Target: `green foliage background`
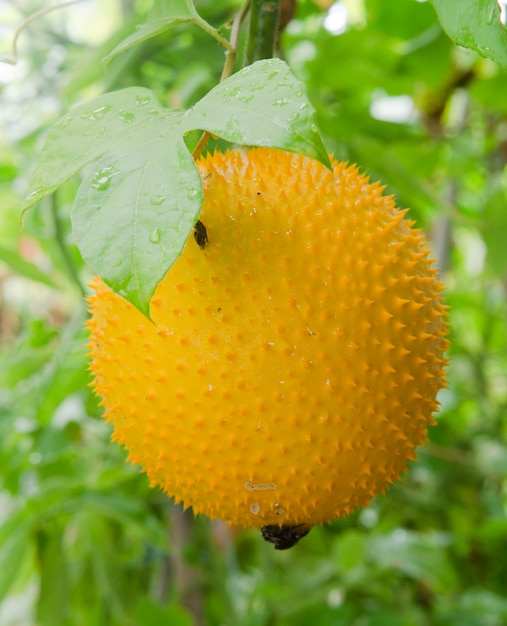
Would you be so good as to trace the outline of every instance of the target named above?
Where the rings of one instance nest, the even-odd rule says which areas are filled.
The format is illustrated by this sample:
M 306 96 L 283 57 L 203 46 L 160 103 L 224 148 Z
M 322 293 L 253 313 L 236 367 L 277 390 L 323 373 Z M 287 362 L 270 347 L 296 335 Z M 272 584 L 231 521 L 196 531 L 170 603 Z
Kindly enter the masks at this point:
M 455 29 L 445 1 L 373 0 L 347 1 L 349 20 L 346 31 L 334 35 L 326 2 L 299 1 L 296 16 L 284 31 L 279 52 L 305 86 L 317 113 L 326 148 L 339 158 L 355 162 L 374 179 L 380 178 L 431 238 L 446 287 L 452 327 L 448 390 L 441 394 L 440 422 L 404 480 L 367 508 L 312 532 L 292 550 L 278 554 L 256 532 L 235 530 L 181 512 L 156 490 L 151 490 L 139 470 L 123 463 L 126 453 L 109 441 L 110 431 L 88 386 L 84 294 L 90 274 L 73 243 L 68 215 L 80 180 L 76 177 L 26 215 L 23 230 L 19 229 L 19 209 L 48 128 L 74 104 L 112 90 L 138 85 L 152 89 L 165 107 L 190 108 L 218 83 L 224 59 L 223 48 L 197 27 L 184 23 L 117 56 L 104 68 L 100 62 L 145 19 L 148 3 L 107 0 L 86 8 L 96 15 L 97 31 L 87 36 L 72 26 L 85 9 L 70 7 L 32 23 L 20 42 L 21 68 L 5 73 L 1 95 L 0 180 L 0 620 L 1 626 L 147 626 L 203 624 L 233 626 L 501 626 L 507 622 L 507 356 L 506 352 L 507 228 L 507 77 L 493 51 L 489 59 L 454 44 L 449 37 L 484 54 L 480 31 L 474 45 Z M 240 4 L 232 0 L 203 0 L 195 3 L 201 16 L 217 28 L 228 20 Z M 28 0 L 10 7 L 9 19 L 16 25 L 41 5 Z M 478 10 L 496 3 L 466 1 L 461 6 Z M 496 24 L 498 49 L 506 39 L 503 26 Z M 402 104 L 401 114 L 392 118 L 393 105 Z

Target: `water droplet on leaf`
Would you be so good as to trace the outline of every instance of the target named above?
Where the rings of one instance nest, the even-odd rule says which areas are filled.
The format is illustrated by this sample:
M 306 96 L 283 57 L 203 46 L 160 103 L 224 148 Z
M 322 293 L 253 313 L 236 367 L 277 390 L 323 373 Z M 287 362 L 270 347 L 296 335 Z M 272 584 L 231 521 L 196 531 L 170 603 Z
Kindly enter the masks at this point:
M 492 3 L 486 17 L 486 22 L 488 25 L 492 25 L 498 19 L 497 14 L 498 16 L 498 6 L 496 3 Z
M 127 123 L 131 123 L 135 121 L 135 115 L 127 111 L 122 110 L 118 112 L 118 117 Z
M 152 243 L 159 243 L 160 241 L 161 236 L 160 231 L 158 227 L 155 227 L 151 232 L 149 238 Z
M 85 120 L 90 121 L 96 121 L 100 120 L 112 109 L 112 105 L 104 105 L 93 110 L 87 111 L 81 114 L 80 117 Z
M 59 127 L 64 128 L 67 126 L 71 123 L 73 119 L 72 116 L 68 115 L 65 115 L 60 121 Z
M 156 194 L 150 198 L 150 204 L 154 206 L 159 206 L 163 204 L 167 197 L 166 195 L 158 194 Z
M 151 101 L 151 98 L 148 96 L 136 96 L 136 105 L 139 106 L 143 106 Z
M 108 166 L 96 172 L 91 182 L 91 186 L 95 189 L 100 190 L 105 190 L 109 188 L 111 181 L 113 177 L 117 172 L 113 166 Z

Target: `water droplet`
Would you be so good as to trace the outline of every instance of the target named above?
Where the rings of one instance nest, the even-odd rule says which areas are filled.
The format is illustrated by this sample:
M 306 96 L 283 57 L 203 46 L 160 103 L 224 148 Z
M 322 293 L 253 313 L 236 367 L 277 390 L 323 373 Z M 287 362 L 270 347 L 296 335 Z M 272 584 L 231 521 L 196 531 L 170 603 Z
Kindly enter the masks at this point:
M 279 106 L 283 106 L 291 103 L 289 98 L 280 98 L 276 100 L 275 100 L 273 104 Z
M 85 120 L 90 121 L 96 121 L 100 120 L 112 109 L 112 105 L 103 105 L 103 106 L 93 110 L 87 111 L 81 114 L 80 117 Z
M 312 124 L 311 127 L 311 131 L 314 133 L 318 133 L 319 131 L 319 130 L 316 124 Z
M 105 190 L 109 188 L 111 181 L 113 177 L 117 172 L 113 166 L 108 166 L 96 172 L 91 182 L 91 186 L 95 189 L 100 190 Z
M 118 112 L 118 117 L 127 123 L 131 123 L 135 121 L 135 116 L 133 113 L 126 111 L 122 110 Z
M 136 105 L 139 106 L 143 106 L 148 103 L 151 102 L 151 97 L 149 96 L 136 96 Z
M 158 227 L 155 227 L 151 232 L 149 238 L 151 242 L 155 244 L 160 242 L 161 235 L 160 231 Z
M 256 515 L 259 513 L 260 509 L 260 505 L 257 503 L 252 503 L 250 506 L 250 512 L 255 515 Z
M 487 56 L 490 54 L 491 48 L 488 46 L 481 45 L 477 45 L 477 51 L 482 54 L 482 55 Z
M 492 3 L 486 17 L 486 22 L 488 25 L 492 25 L 495 21 L 499 20 L 499 8 L 497 4 L 496 3 Z
M 299 108 L 301 109 L 299 110 L 305 110 L 309 108 L 311 106 L 307 103 L 305 102 L 301 104 Z
M 158 194 L 156 194 L 150 198 L 150 204 L 154 206 L 159 206 L 163 204 L 167 197 L 166 195 Z
M 72 116 L 68 115 L 65 115 L 60 121 L 59 127 L 64 128 L 70 124 L 73 120 Z
M 187 197 L 188 199 L 193 200 L 201 196 L 201 192 L 199 189 L 195 188 L 190 188 L 187 192 Z
M 26 201 L 29 201 L 39 194 L 41 190 L 40 189 L 36 189 L 38 190 L 33 191 L 26 197 Z

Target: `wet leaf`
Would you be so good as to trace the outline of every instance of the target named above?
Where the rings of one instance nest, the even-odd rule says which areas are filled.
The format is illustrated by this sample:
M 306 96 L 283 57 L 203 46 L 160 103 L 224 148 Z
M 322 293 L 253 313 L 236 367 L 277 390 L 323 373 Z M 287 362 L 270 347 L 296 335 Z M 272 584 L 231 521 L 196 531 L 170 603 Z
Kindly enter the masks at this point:
M 314 109 L 307 99 L 302 84 L 294 76 L 286 64 L 278 59 L 269 59 L 254 63 L 238 72 L 212 90 L 189 111 L 185 123 L 189 129 L 197 127 L 207 130 L 233 143 L 256 146 L 274 147 L 303 154 L 316 159 L 329 167 L 330 163 L 327 153 L 321 141 Z
M 104 95 L 91 102 L 77 106 L 51 128 L 30 184 L 30 192 L 22 208 L 26 210 L 51 193 L 79 171 L 83 169 L 83 179 L 75 199 L 71 217 L 75 242 L 86 262 L 112 288 L 148 316 L 150 299 L 157 285 L 180 254 L 198 218 L 203 197 L 200 176 L 184 141 L 185 133 L 196 129 L 207 130 L 228 141 L 243 145 L 268 146 L 301 153 L 317 159 L 328 167 L 329 161 L 317 128 L 315 112 L 301 85 L 283 61 L 273 59 L 254 63 L 219 85 L 187 112 L 169 110 L 160 105 L 151 91 L 136 86 Z
M 113 151 L 105 154 L 95 163 L 91 178 L 87 178 L 80 187 L 72 211 L 72 224 L 75 240 L 84 258 L 113 289 L 125 297 L 148 317 L 150 298 L 156 286 L 179 255 L 198 216 L 202 200 L 201 180 L 180 133 L 163 136 L 154 128 L 153 137 L 138 146 L 137 152 Z
M 462 0 L 458 3 L 454 0 L 433 0 L 434 6 L 443 29 L 455 44 L 472 49 L 484 57 L 491 59 L 503 67 L 507 67 L 507 30 L 500 20 L 500 7 L 496 0 Z

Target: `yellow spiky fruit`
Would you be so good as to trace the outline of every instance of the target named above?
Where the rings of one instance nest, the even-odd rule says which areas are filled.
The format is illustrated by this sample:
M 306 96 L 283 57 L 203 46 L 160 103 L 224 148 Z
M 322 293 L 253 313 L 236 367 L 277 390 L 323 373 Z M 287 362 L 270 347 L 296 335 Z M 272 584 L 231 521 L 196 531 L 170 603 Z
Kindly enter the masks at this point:
M 151 303 L 151 322 L 97 279 L 91 300 L 90 344 L 96 392 L 103 398 L 107 420 L 114 424 L 114 439 L 126 446 L 131 462 L 140 464 L 152 483 L 197 512 L 246 527 L 306 528 L 352 512 L 397 480 L 426 438 L 443 380 L 446 322 L 440 287 L 424 239 L 377 183 L 373 184 L 355 168 L 336 162 L 332 173 L 312 159 L 272 149 L 252 149 L 218 153 L 199 160 L 205 195 L 201 217 L 210 241 L 203 250 L 191 236 L 182 254 L 157 288 Z

